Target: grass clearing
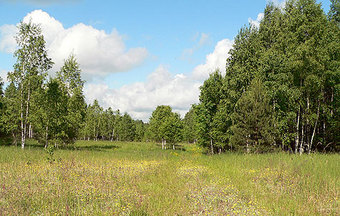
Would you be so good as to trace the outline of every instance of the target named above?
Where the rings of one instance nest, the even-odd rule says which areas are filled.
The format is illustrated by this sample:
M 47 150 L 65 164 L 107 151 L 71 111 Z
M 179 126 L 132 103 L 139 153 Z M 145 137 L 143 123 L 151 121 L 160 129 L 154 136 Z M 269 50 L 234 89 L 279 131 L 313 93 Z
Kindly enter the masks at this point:
M 320 154 L 298 156 L 284 153 L 256 155 L 228 154 L 209 156 L 203 154 L 197 146 L 184 144 L 183 150 L 161 150 L 159 145 L 149 143 L 107 142 L 79 141 L 72 148 L 55 150 L 53 156 L 54 161 L 48 160 L 48 155 L 42 147 L 31 141 L 25 150 L 12 146 L 0 146 L 0 215 L 51 215 L 55 214 L 88 215 L 290 215 L 340 215 L 339 205 L 339 154 L 324 155 Z

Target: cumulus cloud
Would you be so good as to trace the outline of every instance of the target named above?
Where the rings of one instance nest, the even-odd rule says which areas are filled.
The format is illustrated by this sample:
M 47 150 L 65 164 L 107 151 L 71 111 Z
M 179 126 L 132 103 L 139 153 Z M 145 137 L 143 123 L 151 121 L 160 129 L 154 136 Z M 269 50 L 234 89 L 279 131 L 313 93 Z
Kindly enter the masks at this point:
M 167 67 L 161 64 L 155 71 L 150 74 L 145 82 L 138 82 L 126 85 L 118 89 L 111 89 L 105 84 L 87 84 L 85 88 L 85 93 L 88 103 L 93 103 L 93 99 L 98 99 L 101 105 L 106 108 L 111 107 L 114 109 L 120 109 L 121 112 L 128 112 L 133 118 L 147 121 L 151 115 L 152 111 L 159 105 L 169 105 L 183 117 L 190 108 L 192 104 L 198 103 L 200 93 L 199 88 L 212 71 L 213 72 L 217 67 L 224 73 L 226 61 L 228 51 L 232 48 L 233 41 L 227 39 L 219 41 L 215 47 L 214 52 L 207 55 L 205 64 L 197 66 L 190 75 L 178 74 L 174 75 L 170 73 Z
M 215 47 L 213 52 L 207 55 L 204 63 L 196 67 L 189 75 L 179 74 L 173 75 L 166 66 L 161 65 L 150 74 L 145 82 L 138 82 L 125 85 L 117 89 L 112 89 L 106 84 L 90 81 L 85 86 L 84 93 L 88 103 L 93 103 L 93 99 L 98 99 L 100 104 L 105 108 L 111 107 L 114 109 L 118 109 L 122 112 L 128 112 L 133 118 L 148 121 L 153 110 L 159 105 L 170 105 L 175 112 L 179 112 L 182 116 L 188 111 L 191 105 L 198 102 L 199 94 L 199 88 L 210 73 L 219 68 L 224 73 L 229 50 L 232 48 L 233 40 L 225 39 L 218 42 Z M 57 71 L 63 63 L 63 59 L 68 57 L 72 51 L 77 57 L 85 76 L 88 80 L 94 77 L 101 77 L 113 72 L 126 71 L 137 66 L 143 62 L 148 54 L 146 48 L 136 48 L 126 49 L 122 36 L 115 30 L 109 33 L 102 30 L 98 30 L 91 26 L 80 23 L 69 28 L 65 28 L 60 22 L 46 13 L 40 10 L 36 10 L 28 14 L 23 21 L 27 22 L 31 20 L 35 23 L 40 23 L 44 34 L 49 54 L 56 64 L 54 68 Z M 12 36 L 15 35 L 16 29 L 14 25 L 4 25 L 0 27 L 0 50 L 12 53 L 16 45 Z M 200 33 L 195 40 L 197 48 L 209 42 L 209 36 L 204 33 Z M 3 73 L 0 69 L 0 76 L 4 78 Z
M 95 76 L 104 76 L 111 73 L 127 71 L 141 64 L 145 60 L 148 55 L 147 49 L 141 47 L 126 49 L 122 36 L 114 29 L 111 33 L 107 33 L 103 30 L 99 30 L 91 26 L 80 23 L 68 28 L 64 28 L 61 22 L 52 17 L 47 13 L 41 10 L 35 10 L 24 17 L 23 21 L 27 22 L 31 21 L 41 25 L 42 31 L 45 38 L 49 55 L 55 63 L 55 65 L 52 71 L 59 70 L 63 63 L 63 60 L 72 53 L 76 55 L 83 71 L 84 78 L 90 80 Z M 0 49 L 4 51 L 10 52 L 15 49 L 15 41 L 11 40 L 15 34 L 15 25 L 5 25 L 0 27 L 1 36 Z
M 228 54 L 229 50 L 232 48 L 233 42 L 233 41 L 228 39 L 224 39 L 220 41 L 219 41 L 215 47 L 214 51 L 206 56 L 206 62 L 195 67 L 192 73 L 193 78 L 197 80 L 204 80 L 208 78 L 210 73 L 211 73 L 218 69 L 224 74 L 226 69 L 226 59 L 227 59 L 229 55 Z
M 259 13 L 256 19 L 256 20 L 251 19 L 253 18 L 248 18 L 248 22 L 252 25 L 258 28 L 259 28 L 261 20 L 264 18 L 264 13 Z
M 202 82 L 194 81 L 189 77 L 182 74 L 172 75 L 166 67 L 161 64 L 154 72 L 149 75 L 146 82 L 139 82 L 123 86 L 119 89 L 110 89 L 106 84 L 88 84 L 85 88 L 85 93 L 87 96 L 87 102 L 92 103 L 94 99 L 98 99 L 100 103 L 106 108 L 111 107 L 114 109 L 120 109 L 121 112 L 128 112 L 134 119 L 141 119 L 147 122 L 153 110 L 159 105 L 170 105 L 174 111 L 179 113 L 183 116 L 189 109 L 191 105 L 198 102 L 199 88 Z

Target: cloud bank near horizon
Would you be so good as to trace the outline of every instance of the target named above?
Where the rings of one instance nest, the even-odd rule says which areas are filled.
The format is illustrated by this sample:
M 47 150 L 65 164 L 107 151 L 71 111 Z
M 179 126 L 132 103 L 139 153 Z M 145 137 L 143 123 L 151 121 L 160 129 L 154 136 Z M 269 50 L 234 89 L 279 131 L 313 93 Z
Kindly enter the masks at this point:
M 125 85 L 118 89 L 111 88 L 106 84 L 99 80 L 112 73 L 127 71 L 137 68 L 145 61 L 149 54 L 147 48 L 139 47 L 127 49 L 122 36 L 117 30 L 113 29 L 111 33 L 107 33 L 92 26 L 81 23 L 76 24 L 69 28 L 65 28 L 62 23 L 51 16 L 47 13 L 41 10 L 35 10 L 28 14 L 23 19 L 24 22 L 31 22 L 40 24 L 46 41 L 46 45 L 50 56 L 55 63 L 55 65 L 52 71 L 57 71 L 62 65 L 64 59 L 68 57 L 71 53 L 75 54 L 82 70 L 83 77 L 88 81 L 85 85 L 84 93 L 86 98 L 87 103 L 93 103 L 93 99 L 97 99 L 104 108 L 112 107 L 114 109 L 119 109 L 122 113 L 127 112 L 134 118 L 148 121 L 153 110 L 159 105 L 169 105 L 183 117 L 190 108 L 192 104 L 198 103 L 199 93 L 199 88 L 202 84 L 204 80 L 208 78 L 210 73 L 218 69 L 225 74 L 226 61 L 229 51 L 232 47 L 233 41 L 228 38 L 218 41 L 211 53 L 207 54 L 205 62 L 195 67 L 191 72 L 175 74 L 172 74 L 168 67 L 162 64 L 150 72 L 149 76 L 145 82 L 138 82 Z M 16 48 L 16 43 L 13 37 L 17 31 L 16 25 L 0 25 L 0 51 L 9 53 L 13 53 Z M 201 46 L 208 42 L 209 36 L 202 32 L 198 41 L 198 45 Z

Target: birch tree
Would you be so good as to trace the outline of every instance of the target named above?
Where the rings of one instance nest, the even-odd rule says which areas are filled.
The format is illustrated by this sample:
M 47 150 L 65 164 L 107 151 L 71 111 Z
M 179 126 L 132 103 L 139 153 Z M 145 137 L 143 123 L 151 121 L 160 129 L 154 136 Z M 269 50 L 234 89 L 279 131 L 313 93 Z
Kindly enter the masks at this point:
M 21 148 L 25 148 L 26 135 L 32 136 L 32 127 L 30 119 L 31 112 L 30 111 L 32 92 L 39 88 L 41 88 L 45 80 L 48 70 L 52 67 L 53 63 L 47 55 L 47 51 L 45 47 L 45 42 L 40 26 L 30 22 L 28 23 L 21 22 L 18 26 L 18 33 L 16 36 L 16 40 L 18 49 L 15 51 L 14 56 L 17 60 L 14 66 L 14 71 L 8 74 L 9 80 L 15 84 L 19 94 L 19 99 L 17 107 L 20 111 L 21 144 Z

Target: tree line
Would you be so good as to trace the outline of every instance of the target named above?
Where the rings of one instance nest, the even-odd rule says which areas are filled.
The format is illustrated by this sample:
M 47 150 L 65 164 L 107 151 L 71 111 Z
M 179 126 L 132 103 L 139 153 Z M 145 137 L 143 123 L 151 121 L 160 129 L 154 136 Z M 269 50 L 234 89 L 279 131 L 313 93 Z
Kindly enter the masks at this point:
M 201 88 L 200 103 L 194 107 L 198 131 L 197 136 L 200 145 L 208 149 L 213 153 L 235 149 L 259 152 L 280 149 L 297 153 L 316 151 L 339 151 L 339 113 L 340 47 L 339 14 L 340 4 L 338 0 L 331 0 L 331 8 L 327 16 L 315 0 L 292 0 L 287 1 L 284 8 L 277 7 L 272 4 L 268 4 L 264 12 L 264 17 L 258 28 L 251 25 L 241 28 L 229 53 L 231 57 L 227 59 L 225 77 L 218 71 L 210 75 Z
M 133 119 L 130 115 L 111 108 L 104 110 L 96 100 L 87 106 L 84 99 L 83 90 L 84 82 L 81 78 L 81 69 L 74 55 L 69 56 L 54 78 L 47 79 L 47 72 L 54 64 L 47 55 L 44 39 L 39 26 L 31 23 L 21 23 L 16 38 L 18 48 L 14 55 L 17 59 L 13 72 L 8 73 L 9 84 L 3 92 L 3 84 L 0 79 L 0 133 L 11 136 L 15 145 L 19 140 L 24 149 L 26 137 L 33 138 L 46 145 L 50 143 L 56 145 L 73 143 L 76 139 L 123 141 L 155 141 L 162 144 L 162 149 L 175 148 L 177 143 L 184 141 L 198 144 L 212 154 L 228 151 L 263 152 L 281 150 L 299 153 L 317 151 L 339 151 L 339 126 L 340 30 L 339 0 L 331 0 L 330 10 L 327 15 L 314 0 L 290 0 L 281 8 L 269 3 L 265 9 L 263 19 L 258 27 L 251 25 L 243 27 L 235 38 L 233 46 L 226 61 L 226 71 L 225 76 L 218 70 L 210 75 L 200 88 L 199 103 L 192 106 L 183 119 L 168 106 L 164 105 L 158 106 L 153 112 L 148 123 Z

